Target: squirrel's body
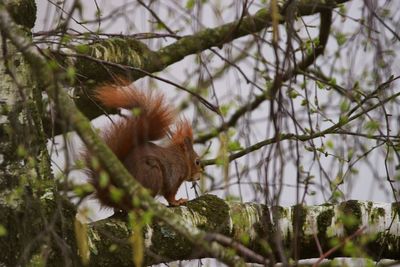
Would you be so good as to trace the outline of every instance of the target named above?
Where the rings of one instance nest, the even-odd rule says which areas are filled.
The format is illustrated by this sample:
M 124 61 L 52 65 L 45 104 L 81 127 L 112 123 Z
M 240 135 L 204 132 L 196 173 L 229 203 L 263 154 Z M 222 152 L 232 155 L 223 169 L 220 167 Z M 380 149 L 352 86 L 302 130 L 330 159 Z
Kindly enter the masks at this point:
M 174 198 L 176 192 L 181 184 L 190 174 L 190 170 L 183 164 L 185 160 L 179 148 L 174 146 L 162 147 L 152 143 L 148 143 L 148 144 L 136 147 L 127 157 L 123 163 L 129 172 L 135 177 L 141 177 L 145 179 L 139 179 L 143 186 L 149 189 L 153 195 L 164 195 L 168 201 L 169 200 L 167 196 L 171 196 L 172 193 Z M 162 182 L 157 179 L 160 177 L 165 177 Z
M 173 132 L 170 128 L 175 119 L 175 110 L 170 106 L 165 104 L 163 95 L 156 95 L 137 90 L 131 86 L 105 85 L 97 88 L 95 96 L 104 106 L 111 108 L 123 108 L 132 110 L 132 115 L 122 117 L 108 128 L 103 131 L 103 138 L 105 142 L 136 180 L 140 182 L 145 188 L 149 189 L 152 195 L 163 195 L 171 206 L 176 206 L 185 203 L 186 199 L 175 200 L 176 191 L 184 181 L 194 181 L 199 179 L 202 170 L 200 164 L 199 158 L 193 148 L 193 139 L 192 128 L 187 120 L 179 120 Z M 90 152 L 85 152 L 85 159 L 89 166 L 91 182 L 96 187 L 98 199 L 105 205 L 125 209 L 130 207 L 130 200 L 124 200 L 120 203 L 116 203 L 111 197 L 112 177 L 108 186 L 100 186 L 99 175 L 101 168 L 93 168 L 90 163 Z M 150 141 L 158 140 L 165 137 L 169 137 L 169 143 L 165 146 L 157 145 Z

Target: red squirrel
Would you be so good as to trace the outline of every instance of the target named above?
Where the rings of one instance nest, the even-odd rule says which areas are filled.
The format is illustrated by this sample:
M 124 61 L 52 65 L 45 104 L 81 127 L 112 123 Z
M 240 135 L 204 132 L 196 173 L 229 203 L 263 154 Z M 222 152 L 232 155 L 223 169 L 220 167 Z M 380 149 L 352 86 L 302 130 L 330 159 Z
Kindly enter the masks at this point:
M 159 195 L 164 196 L 170 206 L 178 206 L 186 203 L 187 199 L 175 199 L 177 190 L 184 181 L 199 181 L 202 170 L 199 157 L 193 148 L 193 133 L 191 124 L 185 119 L 178 120 L 173 131 L 171 127 L 176 119 L 176 112 L 172 106 L 166 104 L 163 95 L 149 91 L 146 93 L 126 84 L 124 85 L 106 84 L 96 88 L 94 96 L 101 104 L 108 108 L 121 108 L 133 111 L 129 116 L 122 116 L 120 120 L 114 121 L 112 125 L 102 131 L 104 141 L 136 180 L 151 192 L 152 196 Z M 95 186 L 97 197 L 103 205 L 121 209 L 129 208 L 131 199 L 125 199 L 122 204 L 114 201 L 110 196 L 110 189 L 112 185 L 112 177 L 110 177 L 110 185 L 106 187 L 100 186 L 99 177 L 100 171 L 90 167 L 90 152 L 85 152 L 84 157 L 89 167 L 90 182 Z M 169 138 L 167 146 L 160 146 L 151 142 L 165 137 Z

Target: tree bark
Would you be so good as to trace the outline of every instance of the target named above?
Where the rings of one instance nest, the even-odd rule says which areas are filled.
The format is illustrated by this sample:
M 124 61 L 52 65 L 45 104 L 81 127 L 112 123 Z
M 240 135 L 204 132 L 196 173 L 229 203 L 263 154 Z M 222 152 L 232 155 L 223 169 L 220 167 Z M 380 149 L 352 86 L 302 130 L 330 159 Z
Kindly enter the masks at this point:
M 349 243 L 356 255 L 368 255 L 373 259 L 380 259 L 384 258 L 400 260 L 400 208 L 399 204 L 378 203 L 352 200 L 336 204 L 326 204 L 315 206 L 270 207 L 256 203 L 244 203 L 227 202 L 212 195 L 204 195 L 188 203 L 186 207 L 170 208 L 174 213 L 180 215 L 184 223 L 204 230 L 209 233 L 218 233 L 240 242 L 247 247 L 268 259 L 272 257 L 279 260 L 275 246 L 275 233 L 279 231 L 282 243 L 285 251 L 289 257 L 294 258 L 294 243 L 298 246 L 298 259 L 320 258 L 316 239 L 324 253 L 360 229 L 366 228 L 346 244 L 341 246 L 327 258 L 349 256 Z M 113 266 L 131 266 L 131 248 L 128 242 L 130 235 L 127 224 L 119 219 L 110 218 L 89 224 L 89 241 L 93 266 L 99 263 L 107 262 Z M 182 236 L 178 235 L 167 225 L 159 221 L 155 221 L 145 229 L 146 264 L 152 264 L 197 258 L 211 257 L 207 253 L 198 249 Z M 117 242 L 119 251 L 110 252 L 110 245 Z M 275 216 L 278 225 L 272 224 Z M 111 237 L 119 237 L 113 241 Z
M 376 260 L 384 258 L 400 260 L 400 218 L 399 214 L 400 208 L 398 204 L 378 203 L 363 201 L 348 201 L 337 204 L 325 204 L 317 206 L 269 207 L 255 203 L 241 203 L 227 202 L 212 195 L 205 195 L 189 202 L 187 206 L 170 208 L 171 211 L 182 218 L 182 223 L 205 230 L 211 235 L 218 233 L 240 242 L 247 247 L 268 259 L 272 256 L 277 256 L 274 247 L 274 231 L 280 231 L 284 248 L 288 255 L 293 257 L 293 244 L 297 243 L 300 250 L 299 259 L 318 258 L 320 256 L 316 240 L 320 243 L 323 252 L 327 251 L 359 229 L 366 227 L 358 236 L 351 240 L 354 249 L 360 253 L 367 253 L 371 258 Z M 128 222 L 123 218 L 111 217 L 106 219 L 88 224 L 88 240 L 90 255 L 90 266 L 132 266 L 132 246 L 129 240 L 132 235 Z M 154 220 L 152 224 L 145 227 L 144 231 L 145 259 L 146 264 L 150 264 L 210 257 L 211 255 L 199 249 L 169 226 L 159 220 Z M 39 221 L 31 225 L 30 231 L 21 231 L 18 222 L 4 215 L 10 214 L 10 207 L 0 206 L 1 222 L 8 222 L 7 226 L 15 225 L 16 227 L 8 227 L 8 238 L 1 237 L 0 247 L 3 257 L 0 262 L 11 263 L 6 259 L 15 253 L 16 237 L 24 233 L 24 240 L 37 240 L 37 233 L 46 227 Z M 72 255 L 77 253 L 74 235 L 73 223 L 75 211 L 73 206 L 64 202 L 64 214 L 70 214 L 64 224 L 65 242 L 70 247 Z M 327 258 L 349 256 L 348 245 L 343 245 Z M 62 258 L 51 258 L 49 262 L 61 264 Z M 271 224 L 271 218 L 278 215 L 278 225 Z M 296 225 L 301 229 L 296 238 L 294 233 Z M 296 217 L 300 212 L 302 219 L 296 224 Z M 51 206 L 54 202 L 48 199 L 47 205 Z M 31 209 L 31 213 L 40 212 Z M 51 254 L 53 257 L 60 254 Z
M 217 233 L 239 242 L 243 245 L 269 260 L 273 258 L 279 261 L 275 247 L 275 233 L 279 231 L 284 249 L 288 256 L 294 258 L 294 243 L 298 246 L 298 259 L 320 258 L 317 241 L 324 253 L 339 244 L 338 248 L 326 258 L 342 257 L 357 255 L 362 257 L 368 254 L 370 258 L 377 260 L 384 258 L 400 260 L 400 206 L 395 203 L 377 203 L 366 201 L 348 201 L 337 204 L 326 204 L 315 206 L 270 207 L 256 203 L 245 203 L 227 202 L 212 195 L 205 195 L 189 202 L 187 206 L 168 209 L 180 217 L 183 223 L 195 228 L 200 228 L 210 234 L 205 239 L 213 239 Z M 88 224 L 88 240 L 90 255 L 90 266 L 132 266 L 132 248 L 130 240 L 132 234 L 127 219 L 115 216 L 106 219 L 94 222 Z M 162 221 L 157 219 L 144 228 L 145 261 L 146 265 L 167 262 L 203 258 L 213 256 L 194 245 L 188 240 Z M 65 238 L 70 246 L 76 250 L 73 225 L 74 207 L 66 205 L 64 211 L 71 215 L 65 225 Z M 0 247 L 1 251 L 10 251 L 10 242 L 1 242 Z M 359 231 L 357 235 L 345 244 L 340 243 L 355 232 Z M 8 236 L 18 236 L 18 229 L 11 228 Z M 5 207 L 1 205 L 0 214 L 7 214 Z M 278 224 L 271 223 L 276 215 Z M 35 225 L 35 229 L 39 230 L 44 225 Z M 235 253 L 242 254 L 239 248 Z M 300 230 L 295 235 L 295 228 Z

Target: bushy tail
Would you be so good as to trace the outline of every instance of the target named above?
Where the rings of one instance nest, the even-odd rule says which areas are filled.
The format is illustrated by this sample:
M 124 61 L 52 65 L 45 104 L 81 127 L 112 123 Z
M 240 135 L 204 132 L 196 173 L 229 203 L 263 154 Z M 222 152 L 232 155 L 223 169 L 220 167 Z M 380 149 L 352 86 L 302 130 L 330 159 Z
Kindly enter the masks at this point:
M 145 92 L 138 90 L 132 86 L 116 85 L 107 84 L 98 87 L 95 93 L 95 98 L 101 102 L 105 106 L 109 108 L 124 108 L 132 111 L 132 115 L 125 117 L 114 123 L 107 129 L 103 132 L 103 139 L 117 157 L 121 159 L 125 158 L 134 146 L 150 141 L 161 139 L 167 135 L 171 124 L 173 124 L 175 117 L 175 110 L 170 106 L 166 104 L 163 94 L 155 94 L 151 91 Z

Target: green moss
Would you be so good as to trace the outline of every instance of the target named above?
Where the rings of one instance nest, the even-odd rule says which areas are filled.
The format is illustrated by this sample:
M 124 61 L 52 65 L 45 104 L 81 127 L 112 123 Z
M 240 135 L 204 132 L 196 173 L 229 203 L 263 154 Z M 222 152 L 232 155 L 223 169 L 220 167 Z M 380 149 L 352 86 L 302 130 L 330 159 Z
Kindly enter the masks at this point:
M 379 233 L 374 241 L 372 242 L 368 245 L 369 255 L 374 258 L 387 258 L 399 260 L 400 258 L 400 253 L 399 255 L 400 247 L 400 237 L 398 236 L 393 235 L 389 233 Z
M 308 208 L 303 205 L 297 205 L 293 207 L 292 216 L 293 235 L 293 239 L 291 244 L 287 244 L 287 247 L 291 248 L 294 252 L 293 246 L 297 246 L 298 249 L 297 254 L 305 258 L 310 258 L 316 256 L 312 252 L 314 251 L 315 243 L 312 236 L 308 235 L 307 237 L 304 233 L 304 229 L 308 226 L 305 225 L 306 221 L 306 217 L 308 212 Z M 297 255 L 291 255 L 293 257 Z
M 384 217 L 385 215 L 385 209 L 381 208 L 372 208 L 372 210 L 370 212 L 370 219 L 371 219 L 370 223 L 376 223 L 376 222 L 379 218 L 380 217 Z
M 36 20 L 36 16 L 37 10 L 36 4 L 34 0 L 25 0 L 21 1 L 9 1 L 8 6 L 7 4 L 7 9 L 10 13 L 14 21 L 18 24 L 26 27 L 30 29 L 33 28 Z
M 393 216 L 394 217 L 396 217 L 397 214 L 397 219 L 400 223 L 400 204 L 398 201 L 397 203 L 395 202 L 391 204 L 391 208 Z
M 151 239 L 151 244 L 150 250 L 159 257 L 166 258 L 173 260 L 177 260 L 183 255 L 187 257 L 192 254 L 192 247 L 190 242 L 185 238 L 176 232 L 169 226 L 160 221 L 155 220 L 152 226 L 153 227 L 153 231 Z M 148 261 L 148 257 L 145 259 Z M 150 255 L 152 253 L 147 253 Z
M 231 206 L 232 230 L 232 237 L 237 240 L 243 241 L 244 243 L 248 243 L 249 240 L 263 235 L 262 231 L 259 231 L 260 227 L 256 227 L 261 223 L 259 219 L 260 215 L 257 210 L 256 205 L 244 204 L 235 203 L 235 204 Z M 249 232 L 249 230 L 252 226 L 254 230 L 253 232 Z M 258 225 L 254 225 L 255 222 Z
M 151 242 L 152 244 L 150 250 L 157 254 L 158 256 L 167 258 L 171 260 L 177 260 L 180 258 L 190 257 L 195 251 L 193 247 L 189 241 L 181 235 L 174 232 L 176 231 L 161 221 L 154 221 L 153 226 L 152 224 L 153 230 L 151 236 Z M 198 221 L 197 227 L 206 231 L 218 232 L 224 234 L 228 234 L 229 228 L 229 211 L 228 213 L 229 208 L 224 201 L 213 195 L 205 195 L 187 203 L 187 208 L 202 217 L 207 218 L 204 222 Z M 181 208 L 172 208 L 174 211 L 179 213 Z
M 341 203 L 339 207 L 342 212 L 341 220 L 344 226 L 345 235 L 350 235 L 359 229 L 361 225 L 362 220 L 361 219 L 362 214 L 360 204 L 357 200 L 350 200 L 343 203 Z
M 329 209 L 320 213 L 317 218 L 318 234 L 318 236 L 319 238 L 328 236 L 326 234 L 328 227 L 332 224 L 332 220 L 334 216 L 334 211 L 333 209 Z
M 385 216 L 385 209 L 383 208 L 378 208 L 377 210 L 378 216 L 382 216 L 380 217 Z
M 281 218 L 288 218 L 289 214 L 289 213 L 288 209 L 280 206 L 276 206 L 278 207 L 275 207 L 275 213 L 276 211 L 280 219 Z
M 372 209 L 373 203 L 372 201 L 369 201 L 367 207 L 368 211 L 370 211 Z
M 307 213 L 307 208 L 303 205 L 299 205 L 301 204 L 293 206 L 292 213 L 292 223 L 293 229 L 297 229 L 296 228 L 299 230 L 299 234 L 303 234 L 303 231 Z
M 214 195 L 208 194 L 199 197 L 195 201 L 191 201 L 187 203 L 188 208 L 192 210 L 202 216 L 208 218 L 206 222 L 203 224 L 198 225 L 198 228 L 208 231 L 212 230 L 222 234 L 229 234 L 230 231 L 229 226 L 229 219 L 230 221 L 229 212 L 229 207 L 225 201 L 221 199 Z
M 157 57 L 154 52 L 149 49 L 145 44 L 135 39 L 109 38 L 109 39 L 98 41 L 88 45 L 75 47 L 78 54 L 85 54 L 98 60 L 114 63 L 114 65 L 101 64 L 97 61 L 86 58 L 78 58 L 76 65 L 78 72 L 99 82 L 112 79 L 114 77 L 110 77 L 110 73 L 124 77 L 129 77 L 133 80 L 138 78 L 144 76 L 144 73 L 134 69 L 142 69 L 151 72 L 152 69 L 159 68 L 160 61 Z
M 75 207 L 66 200 L 61 199 L 41 199 L 33 198 L 29 191 L 25 189 L 23 197 L 26 200 L 25 205 L 20 205 L 16 208 L 5 205 L 5 203 L 0 203 L 0 221 L 7 231 L 7 235 L 0 237 L 0 246 L 3 250 L 0 254 L 0 261 L 6 266 L 26 266 L 30 260 L 35 261 L 40 259 L 37 255 L 43 256 L 42 249 L 45 248 L 48 254 L 47 263 L 48 266 L 62 266 L 64 257 L 69 257 L 72 266 L 77 266 L 76 257 L 74 257 L 76 251 L 74 234 L 71 225 L 75 216 Z M 50 221 L 52 226 L 53 235 L 61 239 L 56 240 L 51 238 L 41 239 L 39 234 L 43 234 Z M 61 252 L 59 244 L 60 240 L 69 244 L 68 251 Z
M 97 221 L 93 229 L 88 231 L 89 243 L 89 249 L 92 255 L 97 255 L 90 259 L 90 266 L 129 266 L 126 259 L 132 260 L 132 248 L 128 240 L 131 234 L 131 230 L 127 228 L 127 224 L 125 221 L 117 219 L 112 219 L 108 218 L 108 219 Z M 132 267 L 133 263 L 130 264 Z

